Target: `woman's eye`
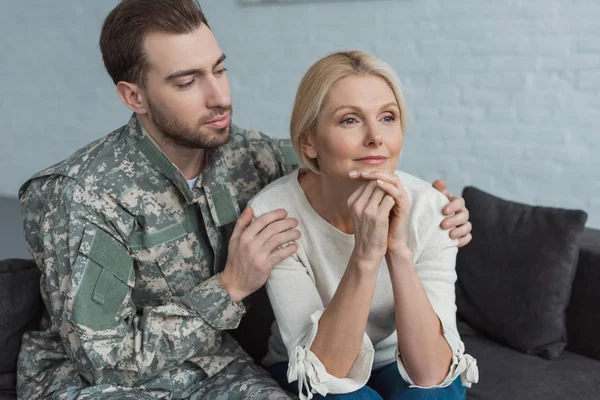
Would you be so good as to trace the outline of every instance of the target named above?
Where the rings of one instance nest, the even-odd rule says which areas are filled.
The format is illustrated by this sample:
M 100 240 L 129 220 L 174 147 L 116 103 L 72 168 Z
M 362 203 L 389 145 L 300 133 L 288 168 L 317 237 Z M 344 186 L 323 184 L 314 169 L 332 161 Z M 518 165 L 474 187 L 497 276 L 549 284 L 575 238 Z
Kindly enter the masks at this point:
M 389 115 L 385 116 L 381 119 L 385 122 L 391 122 L 395 121 L 395 117 L 392 115 Z
M 177 84 L 177 87 L 181 89 L 186 89 L 190 87 L 194 82 L 194 80 L 192 80 L 192 81 L 180 84 Z
M 356 123 L 357 121 L 356 119 L 351 117 L 352 118 L 349 118 L 342 120 L 342 124 L 344 124 L 348 125 Z

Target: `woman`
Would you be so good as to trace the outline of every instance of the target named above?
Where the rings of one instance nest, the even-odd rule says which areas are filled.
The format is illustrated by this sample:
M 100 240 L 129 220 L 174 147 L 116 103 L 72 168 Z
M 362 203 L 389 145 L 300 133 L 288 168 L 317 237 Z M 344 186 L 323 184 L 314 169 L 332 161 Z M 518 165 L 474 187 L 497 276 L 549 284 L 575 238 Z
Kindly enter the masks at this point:
M 403 100 L 397 77 L 387 64 L 365 53 L 355 51 L 331 54 L 310 67 L 300 85 L 291 119 L 291 139 L 305 167 L 269 185 L 250 203 L 256 217 L 284 205 L 288 215 L 297 219 L 301 236 L 297 241 L 297 253 L 274 268 L 266 285 L 276 318 L 264 363 L 283 387 L 300 394 L 301 398 L 365 399 L 465 399 L 466 388 L 479 379 L 474 358 L 466 354 L 456 328 L 454 290 L 457 244 L 440 227 L 440 211 L 448 200 L 422 180 L 401 172 L 394 173 L 402 147 L 405 117 Z M 297 386 L 287 383 L 298 380 Z

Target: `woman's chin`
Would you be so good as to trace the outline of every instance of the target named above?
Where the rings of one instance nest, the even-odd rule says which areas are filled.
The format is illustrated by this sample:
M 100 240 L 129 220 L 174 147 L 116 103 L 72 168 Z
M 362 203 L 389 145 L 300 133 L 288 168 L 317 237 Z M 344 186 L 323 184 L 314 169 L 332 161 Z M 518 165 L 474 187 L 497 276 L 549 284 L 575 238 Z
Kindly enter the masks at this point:
M 374 165 L 365 165 L 355 169 L 357 171 L 360 173 L 367 172 L 377 171 L 381 171 L 389 173 L 393 173 L 395 170 L 394 166 L 392 166 L 387 163 L 386 164 Z

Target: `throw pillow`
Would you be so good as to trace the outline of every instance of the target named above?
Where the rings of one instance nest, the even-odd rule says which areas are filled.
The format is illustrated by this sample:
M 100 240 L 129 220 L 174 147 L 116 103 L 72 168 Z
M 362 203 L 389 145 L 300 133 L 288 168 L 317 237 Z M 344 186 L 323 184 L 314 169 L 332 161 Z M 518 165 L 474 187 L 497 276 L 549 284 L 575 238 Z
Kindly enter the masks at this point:
M 566 346 L 565 310 L 568 304 L 576 268 L 580 237 L 588 216 L 584 211 L 531 206 L 501 199 L 472 187 L 466 187 L 463 192 L 473 228 L 473 241 L 458 252 L 457 271 L 458 278 L 456 288 L 458 314 L 467 322 L 490 337 L 523 352 L 551 359 L 558 357 Z

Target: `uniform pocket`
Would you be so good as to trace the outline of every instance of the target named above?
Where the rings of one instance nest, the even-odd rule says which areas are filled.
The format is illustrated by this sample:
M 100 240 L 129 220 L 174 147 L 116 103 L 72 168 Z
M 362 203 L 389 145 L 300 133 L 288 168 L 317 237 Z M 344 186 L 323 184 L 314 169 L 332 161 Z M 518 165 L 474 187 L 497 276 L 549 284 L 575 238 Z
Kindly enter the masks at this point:
M 105 330 L 115 328 L 119 323 L 120 319 L 119 312 L 123 308 L 123 304 L 134 284 L 133 267 L 133 260 L 123 245 L 104 231 L 96 227 L 86 228 L 79 252 L 77 261 L 85 265 L 83 275 L 73 303 L 72 321 L 77 324 L 95 330 Z

